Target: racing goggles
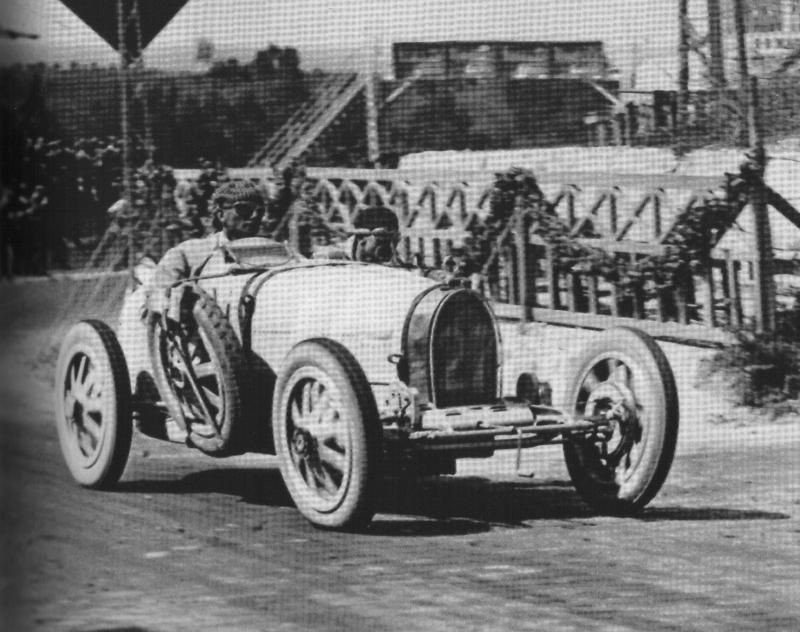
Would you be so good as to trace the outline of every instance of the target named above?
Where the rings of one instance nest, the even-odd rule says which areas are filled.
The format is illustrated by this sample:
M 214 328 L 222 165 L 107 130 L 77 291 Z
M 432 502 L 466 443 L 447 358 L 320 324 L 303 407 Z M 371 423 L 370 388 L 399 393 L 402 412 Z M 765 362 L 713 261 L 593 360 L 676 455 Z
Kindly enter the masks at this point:
M 393 237 L 397 235 L 397 231 L 392 230 L 384 227 L 373 228 L 375 229 L 361 228 L 352 229 L 351 234 L 357 236 L 372 236 L 389 238 L 387 237 Z
M 264 207 L 260 204 L 249 202 L 235 202 L 237 203 L 227 204 L 221 207 L 225 210 L 234 210 L 238 217 L 242 219 L 249 219 L 264 213 Z

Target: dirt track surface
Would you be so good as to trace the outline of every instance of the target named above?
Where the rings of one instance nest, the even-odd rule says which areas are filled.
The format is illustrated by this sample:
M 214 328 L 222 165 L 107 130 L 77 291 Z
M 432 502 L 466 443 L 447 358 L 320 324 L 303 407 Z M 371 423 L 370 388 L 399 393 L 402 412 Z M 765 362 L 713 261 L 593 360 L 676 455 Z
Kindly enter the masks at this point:
M 592 516 L 573 491 L 557 448 L 529 452 L 524 464 L 537 474 L 532 480 L 514 476 L 511 454 L 460 464 L 460 475 L 411 484 L 387 483 L 378 515 L 365 534 L 326 533 L 309 526 L 292 507 L 272 459 L 258 456 L 216 461 L 181 448 L 136 436 L 129 464 L 118 491 L 101 493 L 83 490 L 72 483 L 61 458 L 53 425 L 48 378 L 58 322 L 73 315 L 58 281 L 1 286 L 0 465 L 2 472 L 2 537 L 0 622 L 5 630 L 549 630 L 800 630 L 800 434 L 797 423 L 713 426 L 685 413 L 676 462 L 664 488 L 639 520 Z

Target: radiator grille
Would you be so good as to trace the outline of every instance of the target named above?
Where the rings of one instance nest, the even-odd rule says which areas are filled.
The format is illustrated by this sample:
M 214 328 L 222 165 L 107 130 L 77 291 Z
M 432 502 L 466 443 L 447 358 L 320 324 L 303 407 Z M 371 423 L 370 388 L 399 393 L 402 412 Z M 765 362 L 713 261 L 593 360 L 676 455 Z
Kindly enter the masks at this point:
M 464 291 L 451 294 L 444 300 L 436 314 L 432 329 L 431 352 L 432 379 L 435 405 L 441 407 L 485 404 L 493 401 L 497 398 L 498 344 L 494 321 L 484 301 L 473 292 Z

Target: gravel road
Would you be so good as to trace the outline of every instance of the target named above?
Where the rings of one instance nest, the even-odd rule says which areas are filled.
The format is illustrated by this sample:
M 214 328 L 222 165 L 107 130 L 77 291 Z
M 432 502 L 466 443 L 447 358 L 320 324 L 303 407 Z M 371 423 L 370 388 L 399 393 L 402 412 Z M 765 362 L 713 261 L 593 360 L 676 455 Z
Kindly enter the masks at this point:
M 706 421 L 715 397 L 693 389 L 694 352 L 667 349 L 678 376 L 684 423 L 675 463 L 663 490 L 639 519 L 592 516 L 571 488 L 559 450 L 553 447 L 530 452 L 524 463 L 534 478 L 515 477 L 512 456 L 504 452 L 489 460 L 460 462 L 458 475 L 414 483 L 386 482 L 379 513 L 367 532 L 355 534 L 321 532 L 308 525 L 293 508 L 272 458 L 253 455 L 218 461 L 179 447 L 136 436 L 129 465 L 117 491 L 86 491 L 72 484 L 61 458 L 53 425 L 49 374 L 59 323 L 75 314 L 61 281 L 1 286 L 0 347 L 0 455 L 2 506 L 0 618 L 7 630 L 153 631 L 202 630 L 649 630 L 798 630 L 800 619 L 800 421 L 788 419 L 780 423 L 713 424 Z M 511 362 L 524 358 L 523 342 L 515 341 Z M 524 343 L 539 346 L 533 331 Z

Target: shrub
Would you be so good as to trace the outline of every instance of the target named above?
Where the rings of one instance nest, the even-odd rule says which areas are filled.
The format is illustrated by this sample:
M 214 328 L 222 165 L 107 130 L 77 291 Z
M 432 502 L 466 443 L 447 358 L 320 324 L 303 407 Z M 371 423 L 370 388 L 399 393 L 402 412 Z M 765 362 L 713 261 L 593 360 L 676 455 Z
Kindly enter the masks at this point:
M 793 307 L 776 312 L 776 331 L 769 333 L 759 333 L 746 329 L 734 332 L 735 342 L 716 353 L 702 364 L 699 376 L 701 380 L 717 375 L 723 376 L 728 382 L 735 404 L 749 406 L 775 405 L 797 396 L 797 377 L 800 373 L 800 296 L 796 296 Z

